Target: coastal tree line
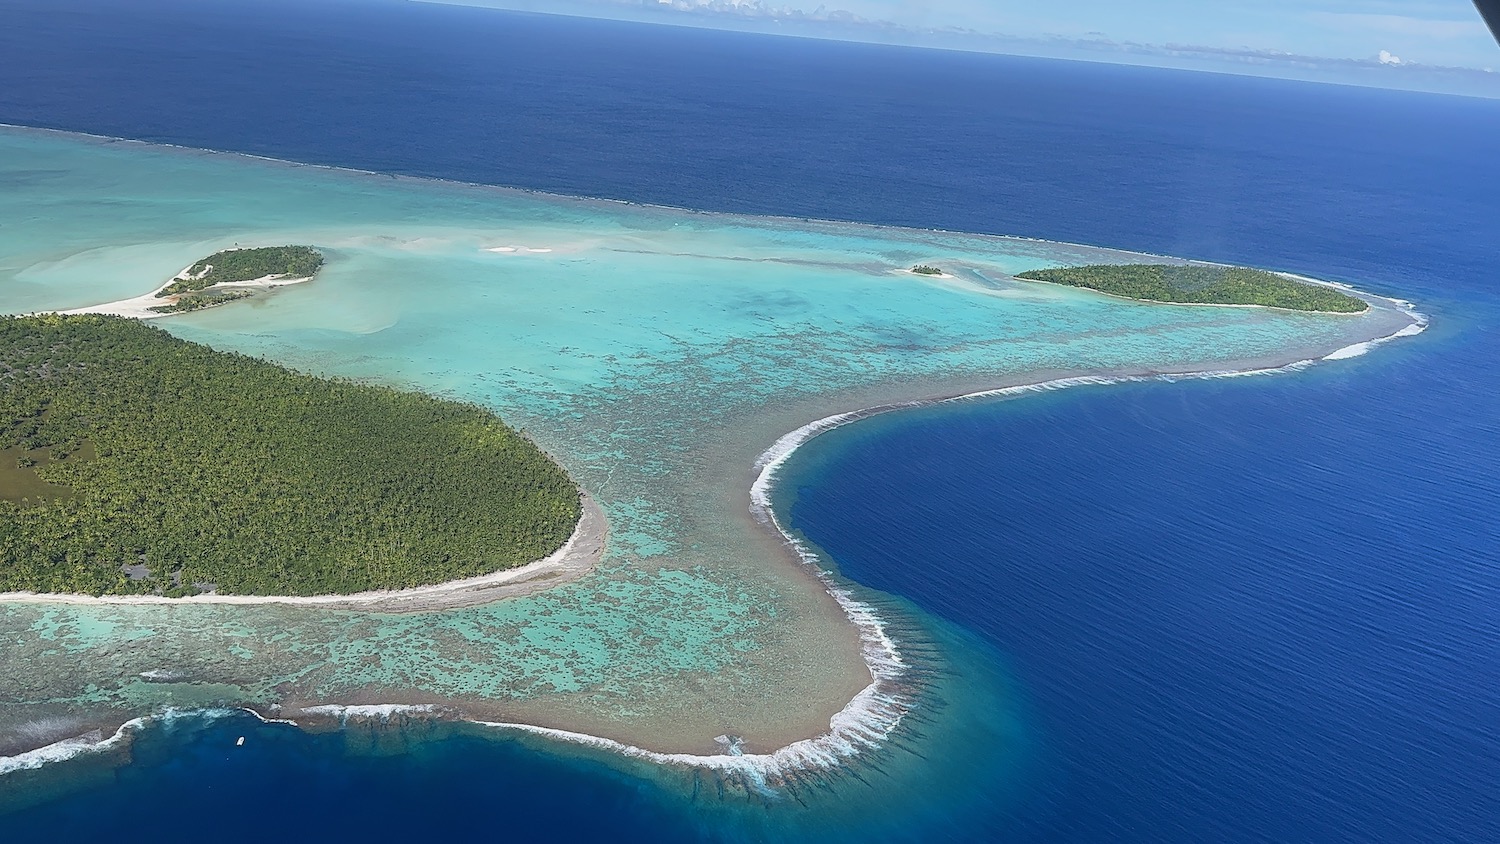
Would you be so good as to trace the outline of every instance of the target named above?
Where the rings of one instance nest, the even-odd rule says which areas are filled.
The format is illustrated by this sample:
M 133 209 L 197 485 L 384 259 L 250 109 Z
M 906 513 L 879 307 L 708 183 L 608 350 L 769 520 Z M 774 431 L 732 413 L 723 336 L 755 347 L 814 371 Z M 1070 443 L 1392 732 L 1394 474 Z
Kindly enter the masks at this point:
M 1257 305 L 1307 311 L 1358 313 L 1367 309 L 1366 302 L 1333 288 L 1299 282 L 1274 273 L 1249 268 L 1191 265 L 1129 264 L 1125 265 L 1096 265 L 1027 271 L 1017 274 L 1017 278 L 1088 288 L 1128 298 L 1169 303 Z
M 319 251 L 309 246 L 294 245 L 290 246 L 246 248 L 220 251 L 195 263 L 184 274 L 185 278 L 178 279 L 157 293 L 158 298 L 201 290 L 222 283 L 249 281 L 273 275 L 295 278 L 312 277 L 323 267 L 324 257 Z
M 539 559 L 565 543 L 580 515 L 579 492 L 566 474 L 531 442 L 483 408 L 385 387 L 306 376 L 248 356 L 212 350 L 132 320 L 113 317 L 52 315 L 0 319 L 0 448 L 45 449 L 51 460 L 30 470 L 68 493 L 38 500 L 0 499 L 0 591 L 187 594 L 208 583 L 225 593 L 311 595 L 406 587 L 478 575 Z M 121 567 L 142 564 L 151 575 L 130 581 Z

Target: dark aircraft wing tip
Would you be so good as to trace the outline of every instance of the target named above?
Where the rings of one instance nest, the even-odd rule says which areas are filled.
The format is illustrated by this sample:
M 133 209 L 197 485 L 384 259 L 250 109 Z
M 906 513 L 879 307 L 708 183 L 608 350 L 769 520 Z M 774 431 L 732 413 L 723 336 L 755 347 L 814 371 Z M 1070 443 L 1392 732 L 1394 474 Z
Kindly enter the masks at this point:
M 1474 0 L 1475 5 L 1495 39 L 1500 43 L 1500 0 Z

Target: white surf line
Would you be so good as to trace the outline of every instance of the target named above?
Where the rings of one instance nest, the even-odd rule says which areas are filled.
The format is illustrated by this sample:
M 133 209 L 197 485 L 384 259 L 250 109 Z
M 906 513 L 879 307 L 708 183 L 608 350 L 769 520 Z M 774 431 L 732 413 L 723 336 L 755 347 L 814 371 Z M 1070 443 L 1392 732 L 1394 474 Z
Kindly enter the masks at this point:
M 0 776 L 13 772 L 38 769 L 49 763 L 65 761 L 79 756 L 106 751 L 118 746 L 150 722 L 185 717 L 193 717 L 210 720 L 240 712 L 251 714 L 263 723 L 299 726 L 296 721 L 283 718 L 268 717 L 249 707 L 188 709 L 168 707 L 158 713 L 134 718 L 125 722 L 109 737 L 102 737 L 102 731 L 94 730 L 12 756 L 0 756 Z M 384 709 L 390 707 L 352 707 L 356 709 Z
M 38 769 L 49 763 L 61 762 L 86 754 L 106 751 L 122 743 L 130 733 L 140 728 L 154 716 L 142 716 L 126 722 L 107 738 L 101 738 L 98 730 L 55 742 L 35 749 L 11 756 L 0 756 L 0 777 L 13 772 Z
M 169 721 L 179 718 L 192 717 L 210 720 L 227 716 L 237 711 L 249 712 L 267 723 L 295 723 L 278 719 L 268 719 L 249 709 L 235 709 L 220 707 L 194 709 L 167 707 L 159 712 L 134 718 L 125 722 L 110 736 L 101 738 L 101 731 L 94 730 L 12 756 L 0 756 L 0 777 L 13 772 L 38 769 L 49 763 L 60 762 L 88 754 L 104 752 L 119 746 L 148 723 L 155 721 Z
M 534 734 L 611 751 L 630 757 L 664 764 L 711 769 L 742 775 L 746 783 L 768 794 L 780 779 L 797 772 L 835 769 L 845 760 L 881 746 L 915 702 L 911 694 L 899 685 L 907 666 L 874 608 L 854 598 L 850 590 L 838 586 L 830 573 L 820 566 L 814 554 L 783 530 L 782 535 L 812 570 L 860 633 L 862 658 L 873 680 L 830 719 L 828 733 L 791 743 L 767 754 L 741 754 L 728 736 L 718 737 L 731 752 L 718 754 L 663 753 L 589 734 L 517 723 L 477 721 L 482 725 Z
M 433 705 L 421 704 L 396 704 L 350 705 L 329 704 L 305 707 L 299 710 L 299 714 L 304 713 L 322 716 L 337 717 L 343 720 L 354 719 L 372 719 L 387 720 L 398 715 L 425 714 L 440 712 L 440 708 Z M 283 719 L 277 719 L 286 723 L 297 723 Z
M 1389 335 L 1344 347 L 1318 359 L 1307 359 L 1282 366 L 1245 370 L 1203 370 L 1142 376 L 1079 376 L 973 392 L 941 399 L 909 401 L 831 415 L 802 426 L 778 439 L 757 461 L 758 475 L 751 488 L 751 512 L 757 519 L 775 527 L 789 547 L 812 569 L 860 632 L 863 654 L 873 682 L 832 719 L 829 733 L 762 756 L 702 756 L 654 754 L 629 747 L 630 753 L 664 761 L 742 769 L 767 774 L 780 773 L 792 767 L 830 767 L 863 747 L 876 747 L 895 730 L 912 704 L 909 694 L 888 688 L 904 674 L 905 663 L 875 610 L 835 583 L 834 576 L 802 542 L 785 530 L 769 502 L 777 473 L 797 449 L 819 434 L 877 414 L 941 403 L 1066 388 L 1137 381 L 1232 377 L 1299 371 L 1320 361 L 1341 360 L 1356 356 L 1393 339 L 1420 334 L 1429 321 L 1408 302 L 1387 297 L 1370 296 L 1397 305 L 1413 322 Z
M 246 707 L 238 707 L 237 711 L 247 713 L 255 717 L 263 723 L 268 724 L 279 724 L 293 726 L 299 726 L 295 720 L 267 716 L 252 708 Z
M 800 771 L 831 769 L 867 750 L 879 749 L 911 709 L 915 699 L 899 685 L 907 667 L 876 609 L 854 597 L 801 541 L 789 533 L 776 517 L 769 500 L 777 472 L 799 447 L 818 435 L 854 421 L 892 411 L 951 402 L 1047 391 L 1087 385 L 1239 377 L 1301 371 L 1319 362 L 1349 359 L 1396 338 L 1419 335 L 1428 325 L 1428 318 L 1405 300 L 1362 294 L 1392 303 L 1413 320 L 1410 324 L 1388 335 L 1341 348 L 1322 357 L 1305 359 L 1281 366 L 1241 370 L 1203 370 L 1135 376 L 1077 376 L 972 392 L 944 398 L 908 401 L 831 415 L 814 421 L 782 436 L 756 460 L 757 476 L 750 489 L 752 514 L 761 522 L 771 524 L 828 591 L 860 634 L 862 656 L 873 681 L 831 718 L 828 733 L 791 743 L 768 754 L 710 754 L 662 753 L 591 734 L 518 723 L 472 720 L 475 724 L 537 735 L 660 763 L 721 770 L 743 775 L 749 784 L 770 794 L 777 778 Z M 427 705 L 329 705 L 303 708 L 302 712 L 342 719 L 375 719 L 386 721 L 397 715 L 442 713 L 444 708 Z M 12 757 L 0 757 L 0 775 L 8 771 L 7 762 L 25 758 L 31 768 L 93 750 L 118 739 L 132 723 L 137 728 L 147 719 L 139 718 L 127 723 L 112 737 L 95 745 L 72 739 Z M 275 718 L 277 723 L 296 723 Z

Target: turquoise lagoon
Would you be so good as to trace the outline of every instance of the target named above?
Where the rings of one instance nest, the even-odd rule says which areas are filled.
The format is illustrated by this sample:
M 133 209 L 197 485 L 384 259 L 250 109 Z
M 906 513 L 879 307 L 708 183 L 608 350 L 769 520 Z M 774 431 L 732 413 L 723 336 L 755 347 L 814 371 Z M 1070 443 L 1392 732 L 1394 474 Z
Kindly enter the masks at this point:
M 987 720 L 1003 682 L 967 697 L 950 687 L 943 706 L 924 707 L 924 687 L 979 682 L 952 660 L 952 636 L 907 608 L 802 565 L 780 536 L 753 515 L 750 491 L 761 455 L 786 434 L 835 413 L 1075 376 L 1132 376 L 1268 368 L 1324 357 L 1413 325 L 1408 307 L 1382 299 L 1354 318 L 1235 308 L 1153 306 L 1009 277 L 1028 268 L 1140 258 L 1123 252 L 1039 241 L 804 220 L 742 217 L 376 175 L 48 132 L 0 129 L 0 313 L 65 309 L 139 295 L 202 256 L 233 244 L 315 243 L 330 259 L 318 280 L 245 303 L 155 322 L 180 337 L 268 358 L 306 372 L 378 381 L 484 404 L 527 431 L 601 503 L 611 524 L 607 554 L 595 573 L 535 595 L 441 613 L 386 615 L 287 605 L 0 605 L 0 753 L 13 753 L 164 710 L 244 706 L 293 718 L 309 706 L 365 706 L 341 712 L 386 717 L 395 703 L 486 721 L 553 727 L 679 758 L 765 753 L 826 734 L 836 717 L 843 734 L 780 756 L 778 764 L 816 766 L 876 745 L 953 739 L 957 722 Z M 940 265 L 954 277 L 930 280 L 904 271 L 917 262 Z M 925 724 L 919 738 L 888 731 L 901 718 Z M 886 685 L 870 692 L 872 662 Z M 848 612 L 874 612 L 856 626 Z

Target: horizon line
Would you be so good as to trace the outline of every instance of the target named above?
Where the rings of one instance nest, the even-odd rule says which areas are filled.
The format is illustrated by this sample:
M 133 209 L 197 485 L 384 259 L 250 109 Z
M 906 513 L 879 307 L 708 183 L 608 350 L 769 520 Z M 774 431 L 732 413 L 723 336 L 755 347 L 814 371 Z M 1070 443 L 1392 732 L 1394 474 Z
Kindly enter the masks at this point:
M 880 37 L 880 33 L 828 32 L 809 31 L 833 23 L 821 20 L 771 17 L 717 18 L 687 12 L 673 19 L 653 8 L 620 7 L 622 14 L 605 14 L 579 9 L 545 11 L 494 5 L 504 0 L 402 0 L 423 5 L 486 10 L 499 13 L 599 21 L 841 43 L 860 44 L 983 55 L 995 55 L 1192 72 L 1483 99 L 1500 99 L 1500 73 L 1491 68 L 1476 68 L 1395 61 L 1308 56 L 1287 52 L 1181 44 L 1150 44 L 1127 41 L 1071 39 L 1060 36 L 1025 36 L 946 29 L 919 30 L 879 21 L 863 21 L 872 28 L 901 34 L 908 38 Z M 1356 78 L 1361 73 L 1414 74 L 1376 80 Z M 788 24 L 802 31 L 780 28 Z

